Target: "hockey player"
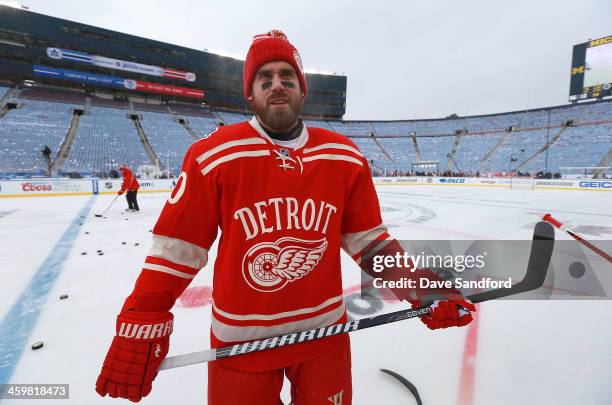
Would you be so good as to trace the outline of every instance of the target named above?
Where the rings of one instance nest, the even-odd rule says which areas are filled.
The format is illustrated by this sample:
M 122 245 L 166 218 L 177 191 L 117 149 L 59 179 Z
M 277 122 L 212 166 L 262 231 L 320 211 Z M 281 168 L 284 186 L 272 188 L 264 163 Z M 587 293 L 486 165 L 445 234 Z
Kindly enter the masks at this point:
M 124 164 L 119 167 L 119 172 L 121 173 L 123 180 L 121 188 L 118 192 L 118 195 L 121 195 L 126 192 L 126 199 L 128 203 L 128 209 L 125 211 L 134 212 L 138 212 L 139 208 L 137 200 L 137 192 L 139 188 L 139 183 L 131 170 Z
M 308 90 L 299 53 L 281 31 L 271 31 L 254 38 L 244 63 L 244 92 L 256 115 L 249 121 L 221 127 L 205 138 L 194 143 L 186 153 L 181 174 L 153 230 L 153 243 L 131 295 L 127 298 L 117 319 L 116 332 L 96 384 L 97 393 L 138 401 L 149 393 L 159 365 L 167 354 L 173 325 L 172 306 L 200 269 L 208 263 L 208 252 L 220 229 L 221 235 L 214 267 L 211 344 L 215 347 L 329 325 L 346 321 L 341 282 L 340 248 L 357 260 L 377 245 L 385 245 L 385 249 L 400 249 L 382 223 L 378 201 L 366 159 L 356 146 L 344 136 L 324 129 L 306 127 L 299 114 Z M 291 382 L 292 403 L 296 405 L 327 404 L 350 404 L 352 395 L 349 336 L 342 334 L 315 341 L 215 361 L 208 364 L 208 403 L 214 405 L 268 405 L 281 403 L 279 396 L 285 375 Z M 430 317 L 421 318 L 431 329 L 468 324 L 474 305 L 459 297 L 443 297 L 432 304 Z M 395 291 L 398 295 L 418 306 L 422 297 Z

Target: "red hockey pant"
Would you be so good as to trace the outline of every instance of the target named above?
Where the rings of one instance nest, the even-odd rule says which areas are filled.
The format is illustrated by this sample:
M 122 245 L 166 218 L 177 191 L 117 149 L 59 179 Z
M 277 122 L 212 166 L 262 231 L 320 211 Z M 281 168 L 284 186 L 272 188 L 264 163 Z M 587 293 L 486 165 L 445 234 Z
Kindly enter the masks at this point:
M 291 389 L 292 405 L 350 405 L 352 397 L 350 345 L 348 342 L 336 345 L 329 351 L 314 359 L 285 368 L 266 372 L 250 372 L 238 370 L 222 366 L 215 362 L 208 363 L 208 405 L 281 405 L 280 395 L 284 376 L 291 382 Z

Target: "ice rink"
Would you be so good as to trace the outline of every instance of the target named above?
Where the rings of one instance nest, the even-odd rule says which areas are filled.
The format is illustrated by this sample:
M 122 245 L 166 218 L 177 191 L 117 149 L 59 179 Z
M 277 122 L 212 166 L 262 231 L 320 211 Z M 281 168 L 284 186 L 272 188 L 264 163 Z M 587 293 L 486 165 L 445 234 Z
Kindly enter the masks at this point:
M 121 197 L 104 218 L 93 217 L 105 209 L 113 196 L 53 197 L 0 199 L 0 297 L 0 383 L 62 383 L 70 385 L 70 404 L 128 403 L 123 400 L 99 397 L 93 388 L 114 331 L 116 313 L 131 290 L 151 242 L 151 231 L 167 194 L 140 194 L 141 213 L 122 213 L 127 204 Z M 612 303 L 604 300 L 486 302 L 478 305 L 477 320 L 467 327 L 430 331 L 416 319 L 352 333 L 354 404 L 417 404 L 408 390 L 378 369 L 386 368 L 401 374 L 417 386 L 425 405 L 479 405 L 508 404 L 603 405 L 612 403 Z M 543 213 L 551 212 L 592 240 L 612 240 L 612 192 L 513 190 L 474 187 L 382 186 L 378 188 L 384 218 L 392 235 L 399 239 L 530 239 L 534 224 Z M 171 341 L 170 356 L 209 348 L 211 265 L 215 255 L 213 248 L 208 267 L 201 271 L 174 308 L 175 326 Z M 144 404 L 206 404 L 206 364 L 160 372 Z M 348 295 L 360 281 L 359 268 L 344 255 L 343 281 Z M 385 303 L 379 312 L 398 310 L 402 304 Z M 609 265 L 593 257 L 600 271 L 612 270 Z M 24 400 L 4 400 L 0 403 L 42 403 Z M 32 351 L 32 343 L 44 341 L 43 349 Z M 567 235 L 557 231 L 556 239 L 570 239 Z M 286 385 L 282 397 L 288 403 Z

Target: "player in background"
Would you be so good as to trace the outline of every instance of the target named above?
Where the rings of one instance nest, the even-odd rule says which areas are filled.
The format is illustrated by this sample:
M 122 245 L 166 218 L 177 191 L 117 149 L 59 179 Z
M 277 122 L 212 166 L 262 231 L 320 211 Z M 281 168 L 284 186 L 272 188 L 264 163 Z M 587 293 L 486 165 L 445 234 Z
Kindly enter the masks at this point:
M 244 63 L 244 92 L 256 115 L 249 121 L 220 127 L 207 137 L 194 143 L 186 153 L 180 176 L 154 228 L 152 245 L 133 290 L 117 318 L 116 333 L 95 386 L 98 393 L 138 401 L 149 393 L 159 365 L 167 354 L 173 326 L 172 305 L 207 261 L 208 251 L 221 230 L 221 235 L 214 265 L 211 346 L 217 347 L 345 322 L 346 314 L 342 293 L 340 249 L 344 250 L 358 262 L 374 253 L 402 251 L 397 241 L 390 237 L 381 219 L 380 208 L 366 158 L 348 138 L 328 130 L 306 127 L 299 115 L 308 90 L 298 51 L 279 30 L 255 36 Z M 347 333 L 309 342 L 215 361 L 208 364 L 208 403 L 212 405 L 278 405 L 284 376 L 290 380 L 293 405 L 352 403 L 350 342 Z M 431 329 L 464 325 L 472 321 L 473 304 L 459 296 L 444 295 L 431 304 L 431 316 L 421 318 Z M 392 290 L 399 297 L 419 306 L 425 298 L 418 291 Z M 391 276 L 436 277 L 424 270 Z
M 128 205 L 128 209 L 125 211 L 134 212 L 138 212 L 139 208 L 137 200 L 137 192 L 140 186 L 138 181 L 131 170 L 123 163 L 119 168 L 119 172 L 121 173 L 123 180 L 121 188 L 118 192 L 118 195 L 123 195 L 121 194 L 126 193 L 126 198 Z

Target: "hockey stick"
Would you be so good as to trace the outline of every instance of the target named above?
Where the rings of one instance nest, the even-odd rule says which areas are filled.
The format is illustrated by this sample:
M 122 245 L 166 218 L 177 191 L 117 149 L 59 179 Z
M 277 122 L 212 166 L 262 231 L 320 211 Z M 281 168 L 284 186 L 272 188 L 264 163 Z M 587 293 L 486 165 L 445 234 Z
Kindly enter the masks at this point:
M 397 373 L 387 369 L 380 369 L 380 371 L 389 375 L 390 375 L 399 381 L 403 385 L 412 393 L 415 398 L 417 405 L 423 405 L 421 398 L 415 385 L 408 380 L 404 377 Z
M 167 358 L 161 363 L 159 370 L 163 370 L 216 360 L 224 358 L 286 346 L 319 339 L 342 333 L 348 333 L 403 320 L 415 318 L 430 313 L 429 305 L 417 308 L 407 309 L 371 317 L 304 331 L 241 343 L 225 347 L 184 354 Z M 550 261 L 554 244 L 554 228 L 546 222 L 539 222 L 535 227 L 527 270 L 523 279 L 509 288 L 504 288 L 478 293 L 468 297 L 472 302 L 477 303 L 505 297 L 537 289 L 543 284 Z
M 119 194 L 117 194 L 108 206 L 104 211 L 102 214 L 94 214 L 95 217 L 103 217 L 108 211 L 117 199 L 119 196 Z
M 549 223 L 559 229 L 566 232 L 573 238 L 611 263 L 612 263 L 612 257 L 586 240 L 581 236 L 553 217 L 549 213 L 543 216 L 543 220 Z

